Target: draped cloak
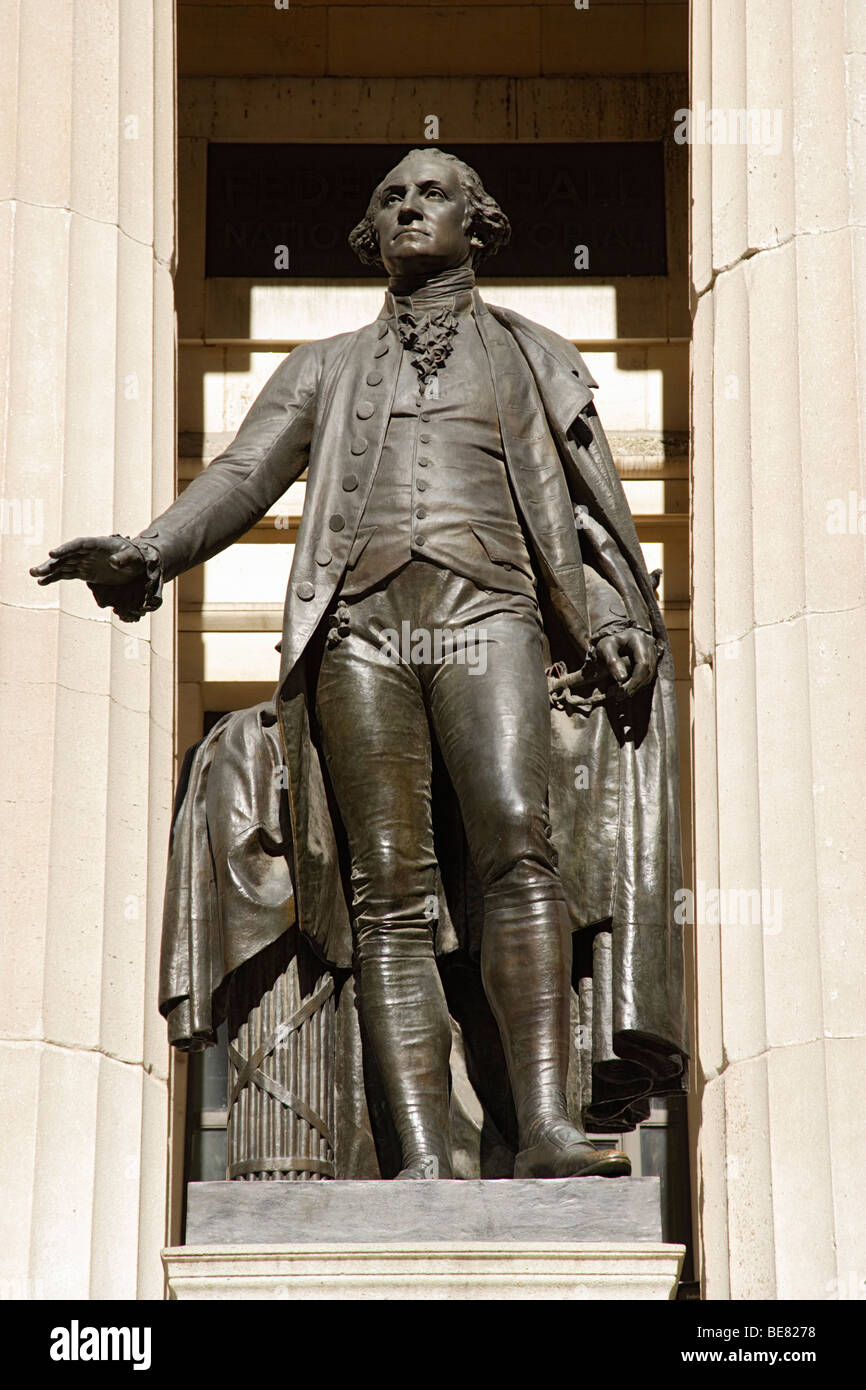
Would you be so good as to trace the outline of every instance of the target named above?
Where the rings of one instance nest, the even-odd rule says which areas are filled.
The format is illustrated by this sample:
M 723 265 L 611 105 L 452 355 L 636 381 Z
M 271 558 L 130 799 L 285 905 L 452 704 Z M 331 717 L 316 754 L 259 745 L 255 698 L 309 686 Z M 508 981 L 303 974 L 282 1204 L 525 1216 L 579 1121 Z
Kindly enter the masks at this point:
M 579 353 L 566 340 L 513 312 L 484 304 L 484 337 L 491 361 L 504 447 L 513 474 L 523 468 L 579 542 L 581 561 L 616 589 L 631 620 L 653 632 L 662 655 L 651 687 L 624 701 L 587 658 L 589 627 L 579 619 L 582 573 L 568 600 L 535 543 L 540 596 L 551 666 L 582 677 L 551 700 L 550 814 L 552 834 L 575 934 L 573 1067 L 579 1073 L 584 1121 L 590 1129 L 626 1129 L 648 1115 L 650 1097 L 686 1089 L 688 1045 L 684 991 L 682 933 L 674 915 L 681 874 L 674 670 L 670 644 L 620 481 L 593 403 L 594 383 Z M 339 973 L 353 965 L 347 850 L 315 727 L 316 640 L 309 632 L 288 653 L 285 627 L 280 680 L 273 702 L 227 716 L 187 756 L 177 793 L 167 874 L 159 1002 L 174 1046 L 193 1049 L 212 1043 L 224 1015 L 226 987 L 232 973 L 296 923 L 319 956 Z M 482 921 L 481 900 L 450 786 L 434 790 L 434 825 L 441 873 L 436 948 L 442 961 L 458 956 L 477 961 Z M 346 336 L 326 394 L 329 410 L 358 395 L 368 363 L 360 347 L 366 329 Z M 171 528 L 158 522 L 144 534 L 159 544 Z M 532 518 L 521 509 L 530 542 L 538 541 Z M 188 565 L 169 561 L 166 577 Z M 296 551 L 286 611 L 299 563 Z

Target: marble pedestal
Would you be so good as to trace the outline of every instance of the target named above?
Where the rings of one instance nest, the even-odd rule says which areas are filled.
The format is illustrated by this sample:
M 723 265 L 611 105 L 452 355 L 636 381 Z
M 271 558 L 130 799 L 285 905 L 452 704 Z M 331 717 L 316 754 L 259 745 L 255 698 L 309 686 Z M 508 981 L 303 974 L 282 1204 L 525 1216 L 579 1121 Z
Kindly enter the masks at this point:
M 585 1178 L 556 1181 L 385 1183 L 200 1183 L 188 1188 L 187 1245 L 162 1252 L 172 1299 L 339 1299 L 362 1300 L 467 1299 L 669 1299 L 674 1296 L 685 1247 L 662 1243 L 658 1179 Z

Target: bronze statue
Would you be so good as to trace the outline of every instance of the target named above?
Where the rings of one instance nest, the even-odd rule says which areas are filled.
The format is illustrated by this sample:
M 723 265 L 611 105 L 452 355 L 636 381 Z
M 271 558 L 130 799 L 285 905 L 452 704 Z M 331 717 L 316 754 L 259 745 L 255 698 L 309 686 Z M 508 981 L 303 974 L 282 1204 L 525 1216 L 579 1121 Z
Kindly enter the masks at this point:
M 509 239 L 509 222 L 473 170 L 442 150 L 412 150 L 382 181 L 349 241 L 362 260 L 382 263 L 390 280 L 380 317 L 361 330 L 298 346 L 273 374 L 230 445 L 165 513 L 132 540 L 116 536 L 68 542 L 32 571 L 42 585 L 77 577 L 127 622 L 158 606 L 163 583 L 219 552 L 246 532 L 308 467 L 307 492 L 286 599 L 276 714 L 288 777 L 290 890 L 300 931 L 323 963 L 355 975 L 362 1032 L 400 1145 L 399 1179 L 452 1176 L 448 1107 L 449 1010 L 435 954 L 450 949 L 479 964 L 486 998 L 496 1022 L 516 1117 L 518 1178 L 628 1174 L 626 1155 L 592 1146 L 566 1104 L 574 1015 L 572 932 L 587 986 L 580 1000 L 593 1099 L 583 1102 L 597 1128 L 629 1128 L 649 1096 L 685 1087 L 687 1051 L 680 941 L 672 904 L 680 881 L 673 664 L 653 585 L 593 402 L 593 380 L 572 344 L 517 314 L 485 304 L 475 286 L 475 268 Z M 437 767 L 452 803 L 449 834 L 442 838 Z M 251 927 L 238 960 L 275 940 Z M 189 983 L 175 987 L 166 1011 L 193 998 Z M 207 996 L 235 966 L 235 957 L 202 989 Z

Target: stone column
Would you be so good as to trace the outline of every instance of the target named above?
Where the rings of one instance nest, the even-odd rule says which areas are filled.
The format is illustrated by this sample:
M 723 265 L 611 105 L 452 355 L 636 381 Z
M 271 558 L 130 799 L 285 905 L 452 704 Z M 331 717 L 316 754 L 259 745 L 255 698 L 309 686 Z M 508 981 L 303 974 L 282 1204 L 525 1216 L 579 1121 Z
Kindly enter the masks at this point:
M 2 533 L 0 537 L 0 729 L 3 775 L 0 839 L 4 850 L 2 1071 L 0 1289 L 13 1296 L 44 1298 L 161 1298 L 160 1246 L 165 1243 L 167 1048 L 156 1006 L 160 911 L 172 778 L 173 626 L 172 605 L 133 627 L 102 612 L 81 583 L 39 589 L 26 571 L 63 538 L 137 530 L 172 499 L 174 472 L 174 20 L 172 0 L 13 0 L 1 10 L 0 47 L 6 72 L 0 91 L 0 253 L 3 284 L 11 287 L 0 324 L 5 402 L 0 414 Z
M 709 1298 L 817 1299 L 866 1296 L 866 1210 L 862 1164 L 866 1114 L 863 971 L 866 858 L 862 833 L 863 751 L 866 746 L 863 455 L 866 394 L 866 15 L 860 0 L 695 0 L 693 6 L 692 137 L 694 356 L 693 362 L 695 879 L 699 886 L 696 927 L 699 1069 L 703 1087 L 698 1171 L 703 1279 Z M 700 143 L 711 108 L 726 142 Z M 748 143 L 732 141 L 740 111 L 752 121 Z

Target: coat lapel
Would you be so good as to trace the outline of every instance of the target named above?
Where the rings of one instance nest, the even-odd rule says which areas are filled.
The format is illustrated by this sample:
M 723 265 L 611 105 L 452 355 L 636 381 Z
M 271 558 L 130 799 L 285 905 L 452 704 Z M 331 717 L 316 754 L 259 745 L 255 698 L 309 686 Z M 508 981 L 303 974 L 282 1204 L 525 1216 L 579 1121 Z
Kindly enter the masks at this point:
M 585 502 L 629 556 L 640 588 L 651 592 L 630 511 L 624 496 L 620 479 L 595 410 L 585 410 L 593 401 L 592 389 L 597 386 L 580 354 L 572 344 L 512 311 L 487 304 L 488 321 L 493 317 L 514 341 L 532 373 L 555 441 L 575 495 L 574 501 Z
M 547 341 L 547 333 L 538 333 L 538 327 L 514 312 L 487 303 L 485 307 L 489 316 L 504 327 L 517 341 L 520 349 L 530 366 L 542 395 L 548 416 L 556 426 L 567 432 L 577 417 L 593 399 L 593 389 L 598 385 L 589 373 L 581 356 L 573 346 L 565 340 Z
M 476 301 L 477 324 L 489 358 L 506 461 L 517 504 L 530 535 L 554 606 L 580 651 L 590 644 L 582 560 L 570 496 L 558 452 L 551 436 L 533 376 L 514 339 L 513 335 L 488 312 L 479 297 Z

